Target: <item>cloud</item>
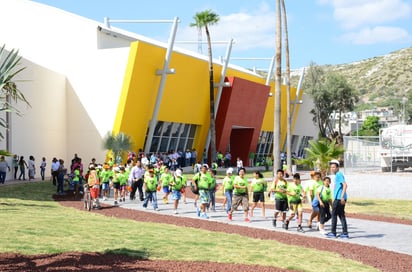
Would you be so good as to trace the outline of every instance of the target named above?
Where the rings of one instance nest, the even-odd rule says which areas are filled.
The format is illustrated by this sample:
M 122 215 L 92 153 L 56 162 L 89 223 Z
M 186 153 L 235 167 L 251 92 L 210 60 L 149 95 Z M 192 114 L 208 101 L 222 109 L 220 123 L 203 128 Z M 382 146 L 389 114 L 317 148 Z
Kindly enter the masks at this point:
M 334 17 L 344 29 L 355 29 L 360 27 L 392 22 L 401 19 L 410 18 L 412 11 L 412 6 L 403 0 L 318 0 L 318 3 L 323 5 L 328 4 L 334 8 Z
M 378 26 L 373 28 L 367 27 L 363 28 L 357 32 L 350 32 L 341 36 L 342 40 L 348 42 L 359 45 L 368 45 L 378 43 L 403 42 L 411 39 L 407 31 L 401 28 L 397 27 L 392 27 Z
M 210 30 L 212 41 L 227 41 L 231 38 L 234 38 L 235 42 L 235 48 L 238 50 L 244 50 L 260 48 L 274 48 L 275 44 L 275 11 L 271 10 L 265 3 L 256 10 L 252 11 L 242 11 L 226 15 L 221 15 L 218 25 L 210 26 Z M 198 32 L 196 28 L 190 27 L 185 27 L 178 30 L 178 40 L 186 40 L 197 41 L 198 37 Z M 202 40 L 205 42 L 206 38 L 203 30 L 202 35 L 203 35 Z

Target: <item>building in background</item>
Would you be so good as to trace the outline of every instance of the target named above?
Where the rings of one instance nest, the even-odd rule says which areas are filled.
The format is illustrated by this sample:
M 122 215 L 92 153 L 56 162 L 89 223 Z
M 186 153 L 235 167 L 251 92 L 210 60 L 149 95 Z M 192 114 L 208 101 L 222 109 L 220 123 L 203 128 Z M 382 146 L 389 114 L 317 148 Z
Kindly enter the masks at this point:
M 18 85 L 32 106 L 21 109 L 26 114 L 21 117 L 12 115 L 9 127 L 9 136 L 0 142 L 1 148 L 26 157 L 33 155 L 39 161 L 44 155 L 50 163 L 52 157 L 63 158 L 68 163 L 76 152 L 87 164 L 93 156 L 100 162 L 106 159 L 106 152 L 102 146 L 102 140 L 109 131 L 126 133 L 132 137 L 135 152 L 139 149 L 155 152 L 165 152 L 172 150 L 197 149 L 199 161 L 206 145 L 209 126 L 209 89 L 207 56 L 174 47 L 171 55 L 169 67 L 174 69 L 174 73 L 166 76 L 162 97 L 158 97 L 161 78 L 158 71 L 163 68 L 168 45 L 148 38 L 45 5 L 26 0 L 6 0 L 0 2 L 0 9 L 9 11 L 0 16 L 0 43 L 18 50 L 23 59 L 21 65 L 27 68 L 20 75 Z M 247 69 L 229 64 L 223 80 L 227 82 L 223 88 L 216 115 L 217 149 L 223 153 L 230 150 L 234 159 L 238 156 L 246 162 L 251 150 L 261 156 L 270 156 L 273 148 L 273 97 L 268 94 L 275 91 L 273 84 L 265 86 L 265 78 Z M 303 105 L 290 105 L 295 108 L 292 151 L 296 153 L 304 148 L 304 143 L 316 136 L 316 129 L 308 115 L 310 102 L 306 97 L 296 97 L 296 90 L 292 89 L 291 102 L 303 98 Z M 156 101 L 160 101 L 150 146 L 146 146 L 147 136 L 155 109 Z M 216 83 L 222 79 L 223 62 L 214 60 L 214 76 Z M 286 109 L 282 111 L 281 123 L 282 147 L 286 139 Z M 283 96 L 281 103 L 285 109 L 287 97 Z

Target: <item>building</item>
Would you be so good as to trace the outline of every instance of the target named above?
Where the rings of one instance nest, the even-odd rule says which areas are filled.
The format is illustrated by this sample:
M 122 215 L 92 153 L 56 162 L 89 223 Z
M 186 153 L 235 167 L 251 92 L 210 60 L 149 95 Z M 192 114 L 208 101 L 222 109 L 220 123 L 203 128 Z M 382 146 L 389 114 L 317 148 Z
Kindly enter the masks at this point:
M 162 152 L 172 149 L 194 148 L 202 152 L 206 145 L 209 126 L 209 89 L 207 56 L 173 47 L 168 67 L 175 72 L 170 75 L 164 68 L 168 45 L 151 39 L 45 5 L 26 0 L 5 0 L 0 2 L 0 10 L 9 10 L 0 17 L 1 32 L 0 43 L 18 50 L 23 59 L 22 64 L 26 68 L 19 76 L 22 81 L 17 84 L 29 101 L 32 107 L 17 106 L 26 114 L 22 117 L 11 115 L 8 137 L 0 143 L 2 148 L 26 157 L 34 155 L 38 163 L 44 155 L 49 163 L 52 157 L 64 158 L 68 162 L 76 152 L 86 164 L 94 157 L 103 162 L 107 152 L 102 147 L 102 140 L 108 132 L 124 132 L 132 137 L 135 150 L 143 149 L 149 152 Z M 273 83 L 269 86 L 265 86 L 266 79 L 251 71 L 238 66 L 228 65 L 226 72 L 221 73 L 225 65 L 214 59 L 214 75 L 216 83 L 227 82 L 215 90 L 215 96 L 221 96 L 216 115 L 217 149 L 223 152 L 230 148 L 233 157 L 240 156 L 246 162 L 250 150 L 266 156 L 271 154 L 271 136 L 273 129 L 273 98 L 268 94 L 274 91 Z M 309 120 L 310 103 L 306 103 L 307 97 L 296 97 L 296 90 L 292 90 L 292 101 L 303 99 L 305 103 L 291 105 L 295 109 L 294 122 L 299 129 L 294 130 L 294 150 L 302 149 L 303 143 L 316 135 L 316 130 Z M 282 110 L 281 127 L 282 147 L 286 138 L 286 111 Z M 155 115 L 153 133 L 148 142 L 151 121 Z M 286 99 L 284 95 L 281 104 L 286 106 Z

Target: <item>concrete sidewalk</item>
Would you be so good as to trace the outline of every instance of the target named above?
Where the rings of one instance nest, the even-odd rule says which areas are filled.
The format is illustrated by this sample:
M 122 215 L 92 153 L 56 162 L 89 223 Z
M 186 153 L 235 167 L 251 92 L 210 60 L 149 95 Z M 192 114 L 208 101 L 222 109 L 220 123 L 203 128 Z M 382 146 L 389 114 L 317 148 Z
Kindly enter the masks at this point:
M 194 218 L 200 220 L 206 220 L 234 225 L 238 225 L 281 232 L 287 232 L 297 235 L 315 237 L 321 239 L 330 239 L 319 233 L 316 228 L 310 229 L 306 227 L 308 214 L 304 214 L 303 226 L 305 231 L 304 233 L 297 232 L 296 225 L 296 221 L 290 221 L 289 230 L 283 229 L 279 223 L 275 229 L 272 225 L 273 211 L 273 204 L 270 204 L 266 210 L 266 219 L 262 218 L 260 208 L 255 208 L 251 223 L 245 223 L 243 219 L 243 211 L 238 211 L 233 214 L 233 220 L 229 221 L 226 214 L 219 202 L 217 205 L 216 212 L 208 212 L 209 219 L 202 219 L 197 216 L 193 199 L 187 199 L 187 204 L 179 203 L 178 214 L 174 214 L 173 205 L 171 199 L 168 204 L 164 204 L 162 200 L 163 193 L 158 194 L 158 204 L 160 211 L 154 211 L 150 202 L 147 209 L 142 208 L 142 202 L 138 200 L 131 201 L 126 198 L 126 202 L 120 202 L 118 207 L 148 212 L 149 213 L 158 213 L 171 216 Z M 340 242 L 345 242 L 380 248 L 381 249 L 412 255 L 412 226 L 408 225 L 390 223 L 348 218 L 347 220 L 350 239 L 335 239 Z M 101 203 L 113 204 L 113 198 L 103 202 Z M 330 221 L 326 225 L 326 230 L 330 231 Z M 341 231 L 339 219 L 338 221 L 338 233 Z

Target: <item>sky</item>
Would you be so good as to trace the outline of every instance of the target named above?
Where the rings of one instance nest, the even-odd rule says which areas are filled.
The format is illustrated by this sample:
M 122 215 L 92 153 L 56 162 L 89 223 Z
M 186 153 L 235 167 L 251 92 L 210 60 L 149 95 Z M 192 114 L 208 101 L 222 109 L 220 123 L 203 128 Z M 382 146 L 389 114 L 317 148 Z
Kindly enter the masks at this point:
M 286 0 L 291 68 L 296 69 L 307 66 L 312 62 L 319 64 L 343 64 L 383 55 L 400 49 L 412 46 L 412 0 Z M 198 12 L 210 9 L 221 17 L 218 24 L 210 27 L 212 41 L 229 41 L 232 37 L 235 41 L 231 55 L 231 63 L 245 67 L 266 70 L 270 67 L 270 59 L 275 55 L 276 17 L 276 0 L 261 0 L 149 0 L 34 0 L 69 12 L 101 22 L 107 17 L 114 20 L 172 20 L 177 16 L 180 21 L 178 28 L 175 46 L 186 48 L 198 52 L 198 29 L 189 26 L 194 22 L 193 16 Z M 167 42 L 172 24 L 150 23 L 114 23 L 111 25 L 120 28 L 162 41 Z M 224 57 L 228 43 L 213 43 L 213 58 Z M 261 58 L 261 60 L 240 60 L 236 58 Z M 202 53 L 207 54 L 207 44 L 202 45 Z M 194 41 L 190 44 L 178 43 L 182 41 Z M 206 41 L 204 32 L 201 40 Z

